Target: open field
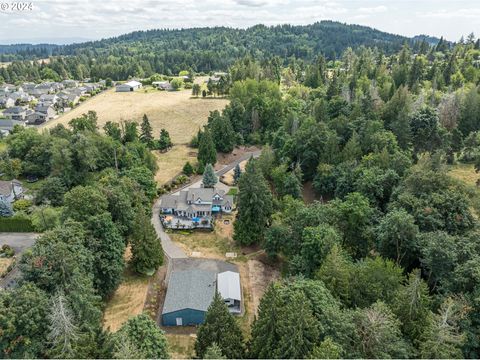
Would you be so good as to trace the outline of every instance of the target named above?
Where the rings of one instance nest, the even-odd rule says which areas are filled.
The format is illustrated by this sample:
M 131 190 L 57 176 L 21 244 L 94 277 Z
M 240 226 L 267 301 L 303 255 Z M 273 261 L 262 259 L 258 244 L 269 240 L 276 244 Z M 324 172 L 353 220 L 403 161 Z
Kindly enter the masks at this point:
M 40 128 L 50 128 L 60 124 L 67 125 L 70 120 L 80 116 L 90 110 L 96 111 L 98 118 L 98 125 L 101 129 L 107 121 L 119 122 L 127 120 L 141 121 L 144 114 L 148 116 L 153 129 L 154 136 L 158 138 L 161 129 L 164 128 L 169 132 L 174 145 L 172 149 L 166 153 L 156 152 L 159 168 L 156 179 L 161 184 L 166 182 L 181 171 L 185 161 L 195 161 L 195 155 L 189 157 L 189 150 L 186 145 L 201 127 L 206 124 L 209 113 L 214 110 L 222 110 L 228 102 L 228 99 L 212 98 L 191 98 L 191 90 L 185 90 L 169 92 L 154 90 L 150 88 L 128 93 L 118 93 L 111 89 L 93 97 L 59 118 L 46 123 Z M 204 78 L 197 78 L 196 82 L 203 82 Z

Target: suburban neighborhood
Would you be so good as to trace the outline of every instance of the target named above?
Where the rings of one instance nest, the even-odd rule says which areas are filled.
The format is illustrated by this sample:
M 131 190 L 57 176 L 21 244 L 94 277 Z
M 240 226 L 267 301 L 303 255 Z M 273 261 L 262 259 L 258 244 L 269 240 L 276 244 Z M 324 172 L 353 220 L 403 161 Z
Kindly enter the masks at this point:
M 44 82 L 37 84 L 29 82 L 22 83 L 18 85 L 6 84 L 0 85 L 0 132 L 5 135 L 9 133 L 15 125 L 25 126 L 34 125 L 40 125 L 56 118 L 62 114 L 68 112 L 74 107 L 87 98 L 95 95 L 106 88 L 106 81 L 92 82 L 88 79 L 83 82 L 68 79 L 60 82 Z

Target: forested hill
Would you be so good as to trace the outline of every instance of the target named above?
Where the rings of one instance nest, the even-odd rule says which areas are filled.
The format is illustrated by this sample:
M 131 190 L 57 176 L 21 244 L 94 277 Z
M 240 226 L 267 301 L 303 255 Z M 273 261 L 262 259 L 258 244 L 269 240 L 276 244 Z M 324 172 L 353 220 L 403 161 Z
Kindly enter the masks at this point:
M 35 56 L 42 57 L 53 55 L 71 55 L 85 52 L 90 53 L 102 54 L 114 51 L 118 54 L 129 53 L 142 53 L 146 55 L 154 51 L 173 52 L 187 52 L 186 56 L 198 56 L 198 53 L 207 53 L 206 58 L 214 59 L 218 68 L 225 63 L 231 63 L 232 59 L 249 54 L 264 57 L 275 55 L 282 57 L 288 57 L 293 56 L 304 59 L 311 59 L 315 54 L 322 53 L 331 58 L 341 53 L 348 47 L 356 47 L 363 45 L 370 47 L 375 46 L 382 49 L 387 53 L 397 52 L 406 40 L 413 44 L 413 39 L 391 34 L 367 27 L 356 25 L 349 25 L 331 21 L 324 21 L 304 26 L 281 25 L 270 27 L 258 25 L 245 29 L 238 29 L 222 27 L 181 29 L 177 30 L 161 29 L 145 31 L 138 31 L 116 37 L 95 41 L 62 46 L 42 44 L 38 45 L 21 44 L 13 45 L 0 45 L 0 52 L 5 60 L 15 60 L 30 59 Z M 207 65 L 199 63 L 199 67 Z
M 0 61 L 15 61 L 9 67 L 0 69 L 0 78 L 7 82 L 38 81 L 45 79 L 57 80 L 64 78 L 82 79 L 86 77 L 121 80 L 131 77 L 147 78 L 156 73 L 169 75 L 176 74 L 183 70 L 192 70 L 196 72 L 208 72 L 214 70 L 226 70 L 238 60 L 247 56 L 262 62 L 276 57 L 275 63 L 286 65 L 292 58 L 310 63 L 322 53 L 327 59 L 338 58 L 347 48 L 376 47 L 386 55 L 398 52 L 406 41 L 415 52 L 423 53 L 430 45 L 431 40 L 408 38 L 383 32 L 364 26 L 350 25 L 329 21 L 324 21 L 304 26 L 285 25 L 270 27 L 257 25 L 247 29 L 237 29 L 222 27 L 139 31 L 113 38 L 76 44 L 49 47 L 42 45 L 30 48 L 24 45 L 10 46 L 11 51 L 17 51 L 12 54 L 0 54 Z M 49 64 L 39 64 L 28 61 L 18 62 L 14 60 L 30 60 L 35 57 L 44 59 L 46 51 L 52 56 Z
M 81 44 L 68 45 L 61 49 L 62 53 L 67 54 L 73 53 L 79 49 L 93 48 L 102 51 L 135 45 L 144 48 L 162 49 L 166 51 L 178 50 L 183 51 L 211 51 L 224 54 L 223 58 L 228 59 L 236 55 L 254 54 L 267 56 L 274 55 L 282 57 L 312 58 L 313 54 L 323 53 L 330 57 L 340 54 L 348 47 L 356 47 L 362 45 L 379 47 L 388 52 L 397 51 L 408 38 L 387 33 L 364 26 L 350 25 L 329 21 L 322 21 L 310 25 L 302 26 L 282 25 L 270 27 L 258 25 L 245 29 L 237 29 L 222 27 L 182 29 L 178 30 L 159 30 L 139 31 L 113 38 Z

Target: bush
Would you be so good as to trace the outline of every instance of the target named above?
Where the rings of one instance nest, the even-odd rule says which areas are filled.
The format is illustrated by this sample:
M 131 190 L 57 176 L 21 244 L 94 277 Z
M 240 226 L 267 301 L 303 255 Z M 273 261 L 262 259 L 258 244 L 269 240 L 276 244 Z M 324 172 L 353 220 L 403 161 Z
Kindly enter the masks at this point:
M 10 245 L 5 244 L 1 247 L 0 252 L 0 257 L 2 256 L 7 257 L 9 258 L 14 256 L 15 254 L 15 253 L 14 249 L 9 246 Z
M 30 218 L 23 216 L 15 216 L 7 218 L 0 216 L 0 232 L 33 232 L 34 228 L 30 219 Z
M 47 207 L 41 208 L 36 208 L 33 213 L 31 217 L 32 224 L 35 229 L 35 231 L 42 232 L 52 229 L 59 225 L 60 225 L 61 210 L 59 208 Z
M 184 166 L 183 168 L 183 172 L 186 176 L 190 176 L 192 175 L 194 170 L 191 164 L 187 161 Z
M 13 205 L 13 210 L 16 211 L 23 211 L 27 212 L 27 211 L 32 205 L 32 201 L 25 199 L 21 199 L 16 201 L 15 201 Z

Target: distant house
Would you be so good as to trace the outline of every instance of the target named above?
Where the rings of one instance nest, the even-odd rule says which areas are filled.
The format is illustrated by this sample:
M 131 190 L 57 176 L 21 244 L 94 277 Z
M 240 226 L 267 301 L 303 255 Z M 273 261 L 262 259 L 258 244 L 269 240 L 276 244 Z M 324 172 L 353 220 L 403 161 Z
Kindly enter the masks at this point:
M 10 108 L 14 106 L 15 106 L 15 101 L 13 98 L 9 97 L 2 97 L 4 98 L 0 98 L 0 108 Z
M 1 85 L 0 86 L 0 91 L 2 91 L 4 93 L 10 93 L 16 91 L 16 86 L 11 84 L 3 84 Z
M 117 85 L 116 88 L 116 92 L 131 92 L 139 89 L 143 86 L 142 85 L 140 82 L 133 80 L 126 83 Z
M 78 81 L 69 79 L 65 79 L 67 80 L 63 80 L 62 83 L 65 89 L 66 88 L 74 88 L 78 86 Z
M 27 103 L 33 100 L 33 97 L 31 96 L 27 93 L 23 91 L 17 91 L 12 93 L 7 97 L 11 98 L 15 103 L 17 100 L 23 103 Z
M 16 124 L 17 125 L 21 126 L 25 126 L 25 122 L 24 121 L 5 119 L 0 119 L 0 131 L 2 134 L 7 135 L 12 132 L 12 131 Z
M 162 324 L 166 326 L 183 326 L 198 325 L 204 322 L 206 312 L 213 299 L 216 290 L 215 283 L 215 272 L 200 270 L 187 270 L 183 271 L 173 271 L 170 276 L 167 292 L 162 312 Z
M 37 124 L 45 122 L 50 120 L 54 118 L 57 114 L 54 108 L 50 105 L 47 105 L 39 104 L 35 107 L 35 113 L 33 116 L 33 123 Z M 29 123 L 32 123 L 31 118 L 29 118 Z
M 0 200 L 7 202 L 8 204 L 12 204 L 15 200 L 21 198 L 23 195 L 23 189 L 22 184 L 18 180 L 4 181 L 0 180 Z
M 24 121 L 26 120 L 27 112 L 27 108 L 19 106 L 14 106 L 4 110 L 3 114 L 7 119 L 14 120 L 19 120 Z
M 173 90 L 173 86 L 167 81 L 154 81 L 156 82 L 152 82 L 152 85 L 158 89 L 161 90 L 171 91 Z
M 42 94 L 39 99 L 40 103 L 47 104 L 55 105 L 56 104 L 58 100 L 58 96 L 55 94 Z
M 241 291 L 240 276 L 238 272 L 228 271 L 217 274 L 217 290 L 223 299 L 228 308 L 231 313 L 238 314 L 241 312 Z

